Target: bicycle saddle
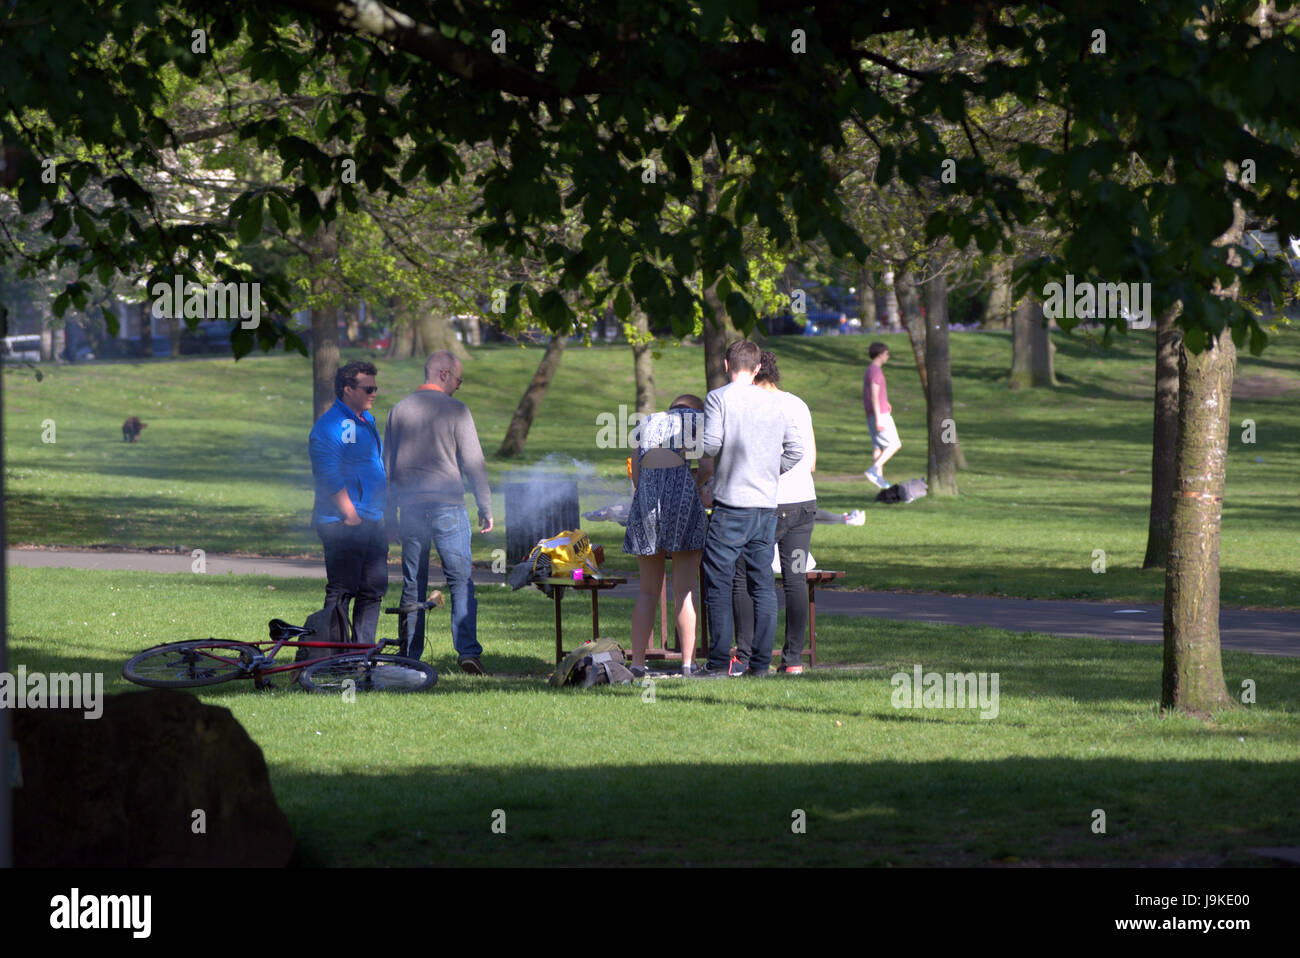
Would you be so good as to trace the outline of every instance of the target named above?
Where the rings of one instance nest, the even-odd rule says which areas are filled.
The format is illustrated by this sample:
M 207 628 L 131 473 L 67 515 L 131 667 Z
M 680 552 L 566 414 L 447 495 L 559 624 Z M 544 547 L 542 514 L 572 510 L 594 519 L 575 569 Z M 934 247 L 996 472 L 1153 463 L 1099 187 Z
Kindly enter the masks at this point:
M 273 619 L 268 622 L 268 627 L 271 640 L 275 641 L 288 640 L 301 636 L 313 634 L 314 630 L 292 625 L 279 619 Z

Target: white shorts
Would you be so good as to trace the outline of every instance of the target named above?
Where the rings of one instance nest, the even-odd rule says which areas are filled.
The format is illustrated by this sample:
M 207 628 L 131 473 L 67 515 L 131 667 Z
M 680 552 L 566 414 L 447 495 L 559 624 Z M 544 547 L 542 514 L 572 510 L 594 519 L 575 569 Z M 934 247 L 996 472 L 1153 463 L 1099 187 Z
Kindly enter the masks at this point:
M 873 446 L 882 450 L 892 447 L 902 446 L 891 413 L 881 414 L 878 421 L 874 415 L 868 414 L 867 420 L 871 439 Z

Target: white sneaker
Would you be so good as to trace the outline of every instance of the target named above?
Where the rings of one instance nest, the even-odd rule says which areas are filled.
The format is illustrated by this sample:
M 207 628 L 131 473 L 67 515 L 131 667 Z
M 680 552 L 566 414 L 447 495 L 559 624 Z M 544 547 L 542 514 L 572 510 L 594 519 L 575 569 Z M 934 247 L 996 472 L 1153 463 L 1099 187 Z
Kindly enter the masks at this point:
M 889 487 L 889 483 L 885 481 L 874 467 L 865 471 L 864 475 L 868 480 L 878 487 L 882 489 Z
M 865 514 L 863 510 L 853 510 L 846 514 L 845 522 L 849 525 L 858 526 L 864 525 L 865 521 Z

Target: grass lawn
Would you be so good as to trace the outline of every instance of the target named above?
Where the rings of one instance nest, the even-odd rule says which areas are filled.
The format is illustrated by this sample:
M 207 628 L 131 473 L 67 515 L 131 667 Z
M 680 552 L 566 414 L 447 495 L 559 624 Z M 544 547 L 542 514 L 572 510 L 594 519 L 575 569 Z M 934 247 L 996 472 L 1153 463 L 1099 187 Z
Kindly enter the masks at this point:
M 957 426 L 971 468 L 960 476 L 961 496 L 898 506 L 877 505 L 861 473 L 869 461 L 859 390 L 869 337 L 776 339 L 784 385 L 809 402 L 817 431 L 819 503 L 832 510 L 868 509 L 866 528 L 818 526 L 813 551 L 821 567 L 847 569 L 849 587 L 1159 602 L 1163 594 L 1163 572 L 1142 572 L 1149 496 L 1152 372 L 1152 338 L 1137 334 L 1109 349 L 1057 334 L 1059 390 L 1011 393 L 1003 385 L 1011 347 L 1006 333 L 952 336 Z M 312 493 L 305 438 L 312 422 L 310 364 L 306 358 L 282 355 L 234 361 L 212 359 L 47 367 L 41 383 L 25 368 L 3 370 L 8 543 L 320 555 L 319 543 L 308 526 Z M 1300 607 L 1300 555 L 1293 483 L 1300 469 L 1300 334 L 1276 338 L 1262 359 L 1240 359 L 1222 537 L 1223 602 L 1229 606 Z M 599 449 L 597 416 L 633 403 L 632 360 L 627 347 L 570 347 L 530 435 L 527 455 L 515 462 L 494 456 L 509 418 L 541 355 L 538 348 L 495 346 L 475 351 L 458 394 L 472 409 L 489 460 L 497 519 L 502 519 L 501 480 L 508 472 L 544 459 L 581 464 L 585 510 L 627 496 L 623 449 Z M 897 357 L 886 369 L 904 447 L 886 471 L 895 480 L 925 474 L 924 406 L 905 336 L 882 336 Z M 667 344 L 655 365 L 661 404 L 681 391 L 703 392 L 701 348 Z M 423 378 L 419 361 L 380 361 L 377 421 Z M 614 568 L 635 568 L 620 552 L 623 529 L 611 522 L 585 525 Z M 475 543 L 476 557 L 486 563 L 505 540 L 502 522 Z M 131 414 L 150 424 L 136 445 L 121 442 L 119 424 Z M 1255 444 L 1242 444 L 1242 420 L 1255 420 Z M 1105 552 L 1106 574 L 1093 573 L 1097 549 Z
M 832 666 L 795 679 L 656 682 L 652 702 L 644 688 L 554 690 L 539 681 L 550 669 L 551 605 L 539 592 L 479 588 L 479 627 L 490 669 L 536 677 L 472 679 L 456 672 L 444 612 L 434 614 L 426 656 L 442 674 L 437 688 L 426 694 L 358 696 L 355 703 L 284 689 L 258 693 L 245 681 L 200 691 L 203 701 L 230 709 L 264 750 L 277 798 L 295 827 L 304 863 L 336 865 L 751 864 L 853 865 L 1034 863 L 1265 864 L 1244 850 L 1252 845 L 1300 845 L 1300 660 L 1226 652 L 1223 657 L 1229 691 L 1253 679 L 1259 703 L 1220 713 L 1212 724 L 1157 717 L 1161 649 L 1113 642 L 827 616 L 819 621 L 819 647 Z M 321 581 L 250 577 L 10 568 L 10 669 L 104 671 L 107 692 L 135 690 L 119 676 L 128 655 L 155 643 L 196 637 L 259 638 L 272 616 L 298 622 L 321 604 Z M 926 671 L 999 674 L 999 714 L 986 722 L 972 709 L 894 709 L 890 676 L 920 663 Z M 601 617 L 610 635 L 627 635 L 630 601 L 605 600 Z M 1106 834 L 1092 832 L 1095 809 L 1106 812 Z M 497 809 L 505 813 L 506 834 L 491 829 Z M 791 830 L 798 809 L 806 816 L 806 834 Z

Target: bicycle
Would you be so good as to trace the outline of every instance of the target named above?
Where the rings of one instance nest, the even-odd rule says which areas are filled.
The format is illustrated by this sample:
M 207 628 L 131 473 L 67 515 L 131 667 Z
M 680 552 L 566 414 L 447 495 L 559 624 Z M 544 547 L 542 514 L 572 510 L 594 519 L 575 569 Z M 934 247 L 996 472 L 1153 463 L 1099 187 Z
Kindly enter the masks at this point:
M 369 691 L 415 692 L 432 688 L 438 680 L 437 670 L 422 661 L 381 652 L 385 647 L 402 645 L 398 640 L 382 639 L 375 643 L 337 642 L 305 639 L 315 631 L 273 618 L 268 624 L 269 640 L 244 642 L 214 638 L 162 644 L 140 652 L 123 664 L 123 676 L 131 682 L 153 688 L 188 688 L 209 686 L 240 678 L 251 678 L 258 690 L 270 686 L 269 677 L 282 672 L 300 671 L 296 681 L 305 689 L 316 692 Z M 277 665 L 274 658 L 284 648 L 337 649 L 346 651 Z M 442 593 L 434 591 L 428 601 L 384 609 L 387 614 L 404 615 L 443 606 Z

